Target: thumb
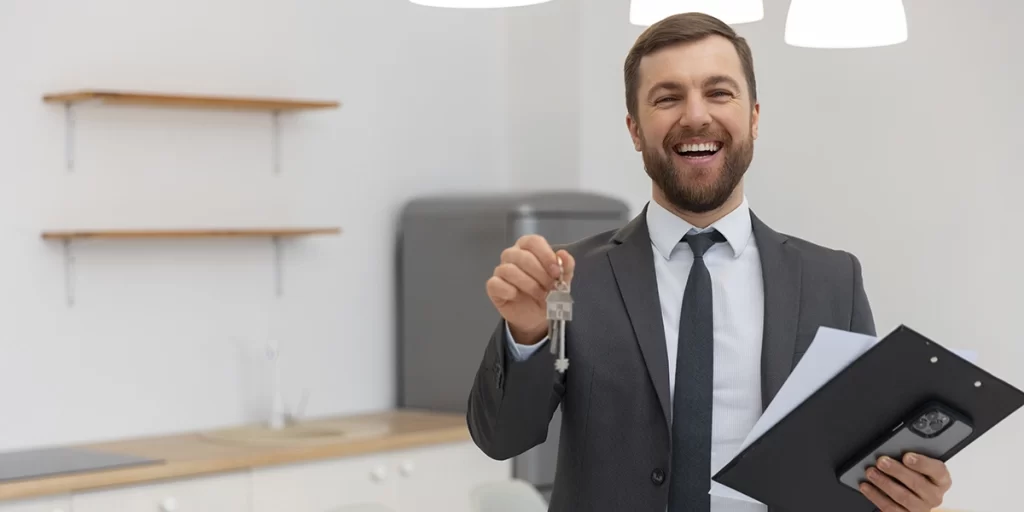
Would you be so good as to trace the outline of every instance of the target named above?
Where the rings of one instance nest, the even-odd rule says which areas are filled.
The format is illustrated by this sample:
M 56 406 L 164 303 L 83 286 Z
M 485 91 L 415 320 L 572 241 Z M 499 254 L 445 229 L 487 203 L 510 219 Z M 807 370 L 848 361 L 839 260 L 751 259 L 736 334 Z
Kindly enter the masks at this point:
M 575 260 L 569 252 L 563 249 L 557 252 L 556 256 L 561 260 L 564 280 L 567 284 L 571 284 L 572 279 L 574 275 L 575 265 Z

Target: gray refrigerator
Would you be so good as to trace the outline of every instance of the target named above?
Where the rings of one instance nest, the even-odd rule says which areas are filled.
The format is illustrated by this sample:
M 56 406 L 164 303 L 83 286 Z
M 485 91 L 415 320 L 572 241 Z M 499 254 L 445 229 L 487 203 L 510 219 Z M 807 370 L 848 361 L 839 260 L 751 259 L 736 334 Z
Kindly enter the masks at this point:
M 468 396 L 490 335 L 500 318 L 486 296 L 485 284 L 499 261 L 501 252 L 524 234 L 540 234 L 553 244 L 569 243 L 598 233 L 622 227 L 630 219 L 627 203 L 615 198 L 592 193 L 568 191 L 474 196 L 460 195 L 415 198 L 404 206 L 399 221 L 397 247 L 397 399 L 399 407 L 461 413 L 466 411 Z M 555 411 L 546 442 L 513 459 L 514 476 L 532 483 L 548 499 L 554 480 L 560 424 L 560 411 Z

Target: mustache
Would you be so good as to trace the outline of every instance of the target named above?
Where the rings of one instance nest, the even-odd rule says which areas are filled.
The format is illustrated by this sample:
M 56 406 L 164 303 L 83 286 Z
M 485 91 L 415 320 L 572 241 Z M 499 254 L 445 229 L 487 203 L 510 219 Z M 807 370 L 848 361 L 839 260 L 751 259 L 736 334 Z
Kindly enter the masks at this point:
M 687 139 L 696 138 L 701 138 L 721 141 L 725 146 L 731 142 L 731 138 L 725 130 L 718 130 L 710 127 L 699 130 L 695 130 L 677 125 L 666 136 L 664 140 L 664 147 L 670 149 Z

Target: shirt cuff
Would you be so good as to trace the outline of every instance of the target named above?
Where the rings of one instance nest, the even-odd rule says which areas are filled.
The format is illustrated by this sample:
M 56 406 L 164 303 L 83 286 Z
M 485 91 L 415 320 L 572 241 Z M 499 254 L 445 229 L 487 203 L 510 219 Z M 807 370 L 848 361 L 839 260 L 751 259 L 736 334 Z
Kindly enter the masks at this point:
M 527 359 L 547 342 L 548 338 L 546 337 L 539 342 L 533 345 L 524 345 L 516 343 L 512 335 L 507 322 L 505 322 L 505 332 L 508 349 L 508 353 L 510 354 L 514 361 L 519 362 L 523 361 Z

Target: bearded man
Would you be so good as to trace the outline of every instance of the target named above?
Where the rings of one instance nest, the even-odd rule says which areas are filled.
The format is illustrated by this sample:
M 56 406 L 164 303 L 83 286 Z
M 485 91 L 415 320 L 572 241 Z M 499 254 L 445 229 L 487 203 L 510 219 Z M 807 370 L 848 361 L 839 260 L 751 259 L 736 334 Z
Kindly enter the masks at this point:
M 688 13 L 661 20 L 641 34 L 625 59 L 626 125 L 652 184 L 652 199 L 638 216 L 619 230 L 601 233 L 557 249 L 540 236 L 525 236 L 503 252 L 485 290 L 502 318 L 490 336 L 469 397 L 467 420 L 473 439 L 485 454 L 501 460 L 517 456 L 544 441 L 555 409 L 563 408 L 556 476 L 550 504 L 551 511 L 622 512 L 762 512 L 762 505 L 710 496 L 711 476 L 736 455 L 743 441 L 822 326 L 875 335 L 875 328 L 857 257 L 772 230 L 751 211 L 742 186 L 758 133 L 759 108 L 751 49 L 729 26 L 710 16 Z M 901 461 L 884 458 L 866 472 L 861 490 L 881 511 L 923 512 L 939 506 L 952 481 L 943 462 L 909 453 Z M 555 371 L 555 357 L 547 347 L 546 296 L 561 275 L 572 284 L 573 319 L 566 329 L 567 372 Z

